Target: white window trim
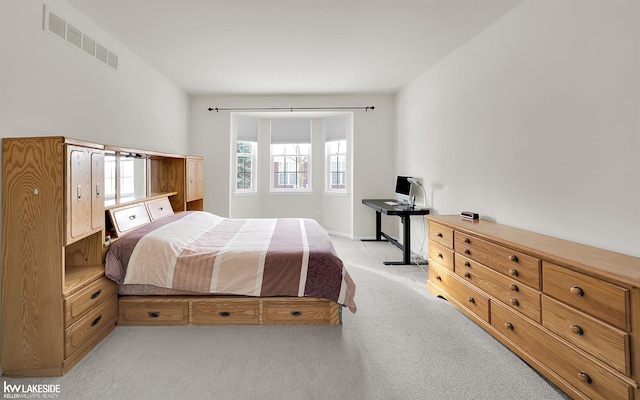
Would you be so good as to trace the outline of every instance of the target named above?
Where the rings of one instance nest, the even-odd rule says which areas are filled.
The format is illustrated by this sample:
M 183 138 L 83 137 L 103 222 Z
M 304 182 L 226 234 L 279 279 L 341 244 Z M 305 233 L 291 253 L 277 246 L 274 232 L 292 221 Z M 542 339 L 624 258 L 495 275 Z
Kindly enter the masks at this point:
M 236 153 L 234 153 L 235 158 L 234 163 L 235 180 L 234 182 L 233 191 L 234 195 L 244 195 L 257 194 L 257 189 L 258 185 L 257 183 L 258 175 L 257 170 L 258 166 L 257 161 L 258 163 L 258 152 L 257 148 L 259 143 L 243 140 L 236 140 Z M 252 170 L 251 171 L 251 188 L 247 189 L 238 189 L 237 187 L 238 155 L 250 155 L 251 157 Z M 237 142 L 249 142 L 253 144 L 253 153 L 237 153 Z

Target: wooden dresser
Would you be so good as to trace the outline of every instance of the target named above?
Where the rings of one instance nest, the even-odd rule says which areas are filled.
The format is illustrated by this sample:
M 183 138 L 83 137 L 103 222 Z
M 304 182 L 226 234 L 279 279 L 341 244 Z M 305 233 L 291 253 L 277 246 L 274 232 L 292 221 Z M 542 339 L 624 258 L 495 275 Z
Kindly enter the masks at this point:
M 4 138 L 2 142 L 2 368 L 6 376 L 36 376 L 64 374 L 114 329 L 117 318 L 117 285 L 104 276 L 102 253 L 104 230 L 104 146 L 61 137 Z
M 640 258 L 600 249 L 483 220 L 469 221 L 456 216 L 429 216 L 429 278 L 427 286 L 431 293 L 445 298 L 560 388 L 576 399 L 640 399 Z

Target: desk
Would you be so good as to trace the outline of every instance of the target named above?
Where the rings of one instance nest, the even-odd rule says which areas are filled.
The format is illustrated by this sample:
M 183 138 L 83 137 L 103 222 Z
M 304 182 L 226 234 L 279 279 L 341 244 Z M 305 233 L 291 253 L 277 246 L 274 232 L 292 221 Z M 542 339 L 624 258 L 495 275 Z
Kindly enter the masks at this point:
M 388 241 L 395 245 L 403 251 L 403 262 L 384 261 L 384 265 L 406 265 L 411 264 L 411 238 L 410 217 L 414 215 L 424 215 L 429 214 L 429 208 L 413 209 L 406 205 L 390 205 L 385 203 L 394 200 L 382 199 L 363 199 L 362 203 L 367 206 L 373 208 L 376 212 L 376 238 L 372 240 L 362 240 L 365 241 Z M 399 216 L 403 224 L 403 243 L 401 244 L 381 230 L 381 213 L 387 215 L 392 215 Z M 384 237 L 386 240 L 381 239 Z

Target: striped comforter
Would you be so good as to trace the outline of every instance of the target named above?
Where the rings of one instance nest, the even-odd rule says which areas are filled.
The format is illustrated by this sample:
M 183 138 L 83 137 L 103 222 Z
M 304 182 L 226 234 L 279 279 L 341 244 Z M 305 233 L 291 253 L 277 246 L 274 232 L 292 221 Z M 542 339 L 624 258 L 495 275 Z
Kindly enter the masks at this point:
M 154 221 L 131 232 L 112 244 L 106 258 L 106 276 L 119 283 L 130 284 L 143 284 L 198 293 L 256 296 L 307 296 L 333 300 L 355 312 L 355 285 L 338 257 L 326 232 L 315 220 L 290 218 L 272 219 L 228 219 L 204 212 L 184 212 Z

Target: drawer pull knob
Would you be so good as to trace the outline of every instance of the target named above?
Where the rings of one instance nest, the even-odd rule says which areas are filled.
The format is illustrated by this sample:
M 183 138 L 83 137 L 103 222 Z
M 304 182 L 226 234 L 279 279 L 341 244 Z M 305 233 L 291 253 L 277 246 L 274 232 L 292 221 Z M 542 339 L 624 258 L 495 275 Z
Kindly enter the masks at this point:
M 102 315 L 99 315 L 97 318 L 92 321 L 91 325 L 92 327 L 98 324 L 100 321 L 102 317 Z
M 439 232 L 437 234 L 438 237 L 442 238 L 443 236 L 443 234 Z
M 131 214 L 128 218 L 131 220 L 135 220 L 136 216 L 134 213 L 132 216 Z
M 510 275 L 516 277 L 520 274 L 519 273 L 517 269 L 510 269 L 509 272 Z
M 517 261 L 519 260 L 517 255 L 510 255 L 509 258 L 510 261 L 515 263 L 519 262 Z
M 152 318 L 158 318 L 160 316 L 160 312 L 148 312 L 148 316 Z
M 510 304 L 517 307 L 518 305 L 519 307 L 519 303 L 518 299 L 514 298 L 513 297 L 510 301 Z
M 231 312 L 227 311 L 223 311 L 219 312 L 219 314 L 221 317 L 227 317 L 231 316 Z
M 511 284 L 510 286 L 510 290 L 514 292 L 518 292 L 519 291 L 519 287 L 515 284 Z
M 464 276 L 465 278 L 469 278 L 470 280 L 471 276 L 469 272 L 465 272 Z
M 577 286 L 572 286 L 574 287 L 570 288 L 570 293 L 580 297 L 584 295 L 584 293 L 583 289 Z
M 572 324 L 570 328 L 572 332 L 578 335 L 583 335 L 584 333 L 583 329 L 579 326 L 576 324 Z
M 470 243 L 470 239 L 469 238 L 465 238 L 464 241 L 464 243 L 469 244 Z
M 442 281 L 442 279 L 440 275 L 436 275 L 436 280 L 441 281 Z
M 444 259 L 442 258 L 444 258 L 442 253 L 438 253 L 438 258 Z
M 470 261 L 469 263 L 468 261 L 464 263 L 464 266 L 468 268 L 472 267 L 471 266 Z
M 298 317 L 302 315 L 302 311 L 291 311 L 290 314 L 295 317 Z
M 468 249 L 465 249 L 464 252 L 466 255 L 470 255 L 471 253 L 472 252 Z
M 581 370 L 578 374 L 578 378 L 579 378 L 584 382 L 588 384 L 590 384 L 592 383 L 592 379 L 591 378 L 586 372 L 582 371 Z
M 514 328 L 512 324 L 513 323 L 507 322 L 506 321 L 504 325 L 505 329 L 512 330 L 512 332 Z
M 92 294 L 90 298 L 93 299 L 95 299 L 100 296 L 101 292 L 101 289 Z
M 468 301 L 473 304 L 475 304 L 475 300 L 474 297 L 469 297 Z

